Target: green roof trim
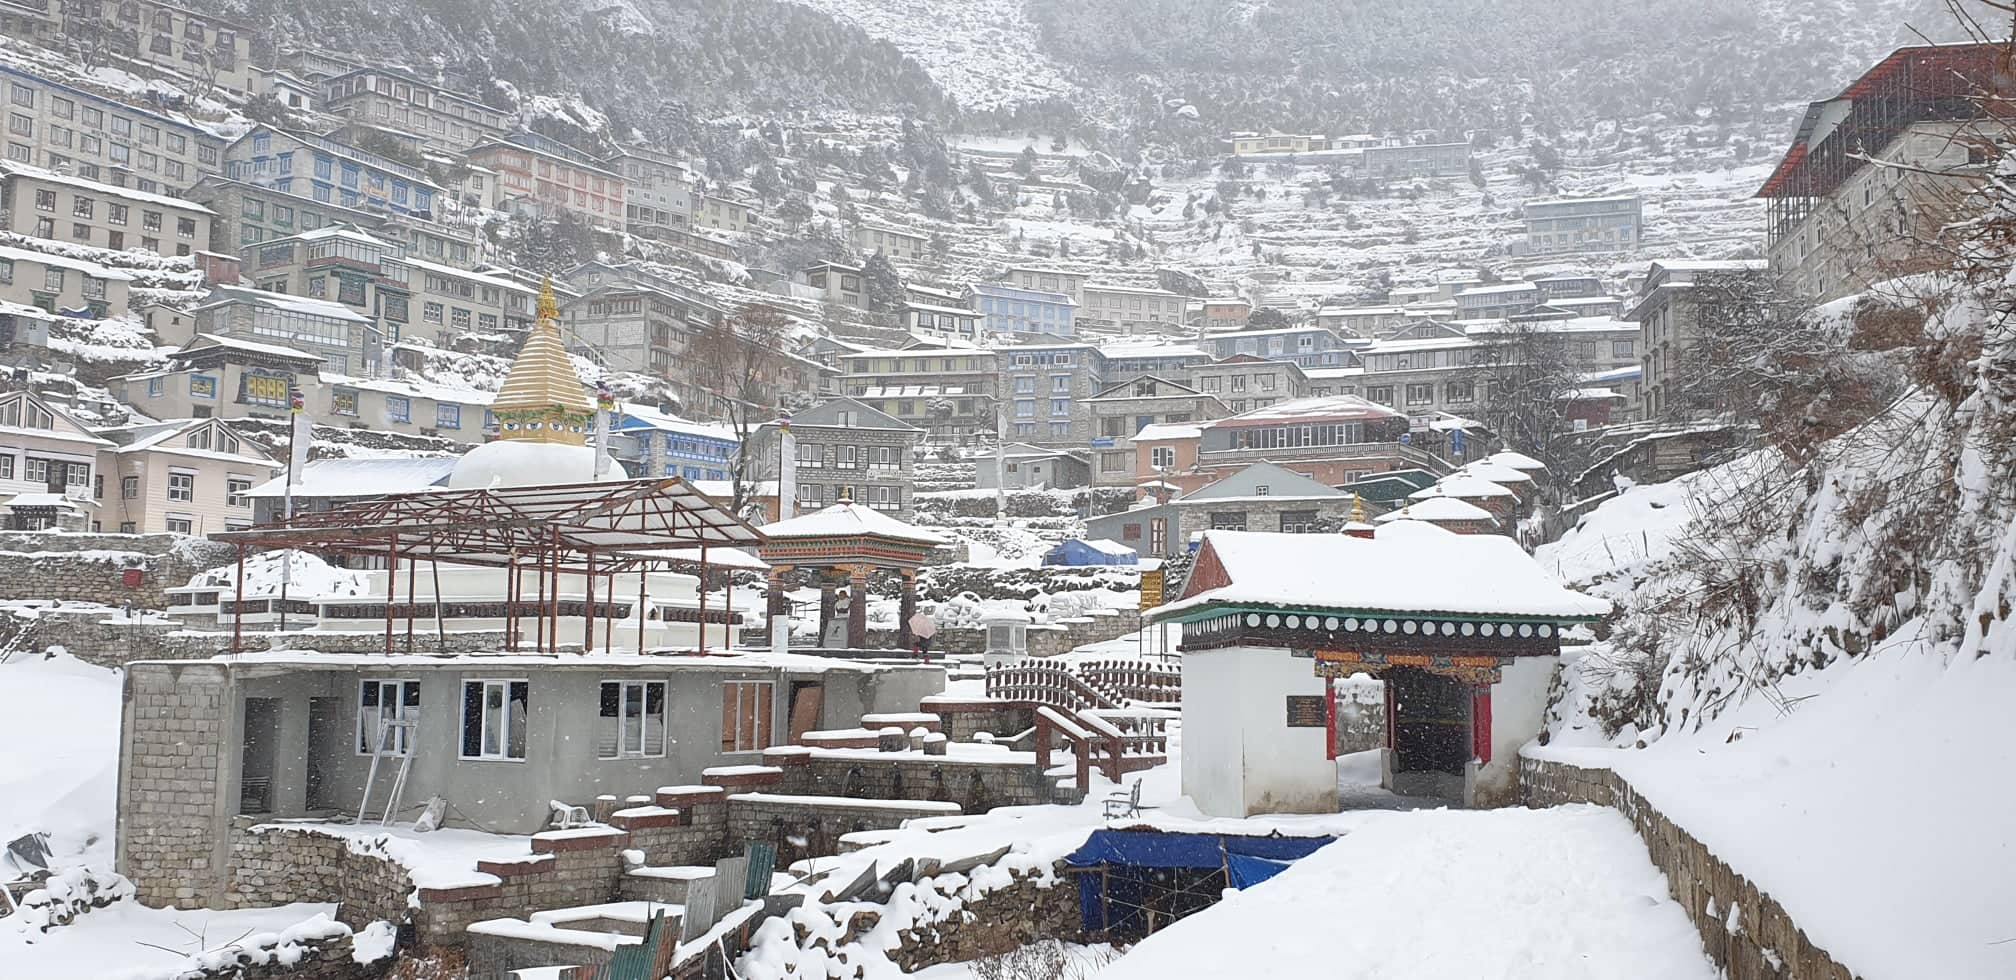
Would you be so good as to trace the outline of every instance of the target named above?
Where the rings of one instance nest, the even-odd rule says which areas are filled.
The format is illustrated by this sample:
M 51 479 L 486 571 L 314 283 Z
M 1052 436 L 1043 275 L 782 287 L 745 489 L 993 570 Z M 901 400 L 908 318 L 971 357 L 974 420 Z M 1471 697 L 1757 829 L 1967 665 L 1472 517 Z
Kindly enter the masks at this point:
M 1231 614 L 1253 613 L 1309 615 L 1368 618 L 1402 618 L 1442 622 L 1492 622 L 1568 624 L 1593 623 L 1603 618 L 1598 616 L 1549 616 L 1460 614 L 1439 612 L 1363 609 L 1340 607 L 1274 606 L 1251 604 L 1222 604 L 1208 603 L 1172 616 L 1158 617 L 1155 610 L 1150 611 L 1147 618 L 1154 623 L 1189 623 Z

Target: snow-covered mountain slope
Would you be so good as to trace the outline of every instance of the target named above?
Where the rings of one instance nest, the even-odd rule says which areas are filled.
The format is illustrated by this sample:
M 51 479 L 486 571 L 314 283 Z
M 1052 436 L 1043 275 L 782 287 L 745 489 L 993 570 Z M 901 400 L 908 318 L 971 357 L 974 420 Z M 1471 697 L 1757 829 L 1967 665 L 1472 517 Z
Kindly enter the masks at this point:
M 870 36 L 889 43 L 920 63 L 961 109 L 984 111 L 1078 96 L 1081 91 L 1068 70 L 1051 58 L 1026 13 L 1023 0 L 784 0 L 823 11 L 838 20 L 858 26 Z

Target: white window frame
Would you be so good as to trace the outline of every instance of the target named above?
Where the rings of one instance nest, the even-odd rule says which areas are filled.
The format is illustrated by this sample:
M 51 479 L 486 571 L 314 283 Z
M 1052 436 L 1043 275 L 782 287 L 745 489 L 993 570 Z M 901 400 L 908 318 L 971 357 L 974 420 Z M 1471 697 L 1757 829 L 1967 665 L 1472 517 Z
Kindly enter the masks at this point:
M 193 502 L 196 472 L 192 470 L 184 470 L 170 469 L 165 490 L 167 500 L 178 502 Z M 182 485 L 178 487 L 178 481 L 183 481 Z
M 509 708 L 511 701 L 510 692 L 513 685 L 526 685 L 525 721 L 529 723 L 531 712 L 528 677 L 512 678 L 468 678 L 461 682 L 457 710 L 461 717 L 459 736 L 457 744 L 458 760 L 469 761 L 524 763 L 529 755 L 529 732 L 519 731 L 519 755 L 511 755 L 513 733 Z M 471 686 L 481 687 L 478 752 L 472 755 L 465 752 L 468 734 L 467 698 Z M 493 715 L 490 697 L 492 689 L 501 692 L 497 712 Z M 496 751 L 487 748 L 495 721 Z
M 598 688 L 597 757 L 604 760 L 646 758 L 663 758 L 668 752 L 669 683 L 663 680 L 603 680 Z M 611 686 L 617 688 L 616 715 L 607 714 L 602 698 Z M 653 715 L 648 708 L 654 687 L 658 696 L 657 727 L 655 734 L 649 729 Z
M 357 692 L 357 706 L 356 737 L 353 743 L 354 753 L 360 757 L 374 754 L 379 724 L 386 720 L 417 720 L 420 710 L 419 698 L 420 682 L 416 679 L 367 678 L 359 681 Z M 411 729 L 396 732 L 393 748 L 393 755 L 408 755 L 412 752 Z M 372 707 L 376 713 L 367 716 L 364 701 L 364 693 L 366 684 L 375 685 L 378 704 Z M 384 692 L 388 685 L 398 692 L 390 716 L 386 715 Z M 415 704 L 406 705 L 405 692 L 409 685 L 414 694 Z

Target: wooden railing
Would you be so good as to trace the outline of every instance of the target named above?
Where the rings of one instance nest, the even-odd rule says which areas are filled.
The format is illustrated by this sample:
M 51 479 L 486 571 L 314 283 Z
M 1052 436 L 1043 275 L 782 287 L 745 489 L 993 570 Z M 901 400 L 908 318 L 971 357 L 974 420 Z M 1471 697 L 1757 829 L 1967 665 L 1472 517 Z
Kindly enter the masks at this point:
M 1140 661 L 1089 661 L 1073 665 L 1028 661 L 988 669 L 985 680 L 985 695 L 991 699 L 1026 702 L 1075 712 L 1091 708 L 1122 708 L 1131 703 L 1166 704 L 1180 701 L 1180 672 L 1174 667 Z

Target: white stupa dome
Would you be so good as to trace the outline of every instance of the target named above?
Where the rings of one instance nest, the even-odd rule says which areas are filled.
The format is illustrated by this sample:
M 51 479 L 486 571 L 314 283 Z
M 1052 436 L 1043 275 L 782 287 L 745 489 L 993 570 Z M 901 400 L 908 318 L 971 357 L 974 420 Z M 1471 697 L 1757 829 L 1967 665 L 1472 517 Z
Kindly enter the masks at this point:
M 596 450 L 592 446 L 510 440 L 496 440 L 477 447 L 462 457 L 452 470 L 446 485 L 451 489 L 471 489 L 555 485 L 628 480 L 629 476 L 621 462 L 607 459 L 607 469 L 597 477 L 595 462 Z

